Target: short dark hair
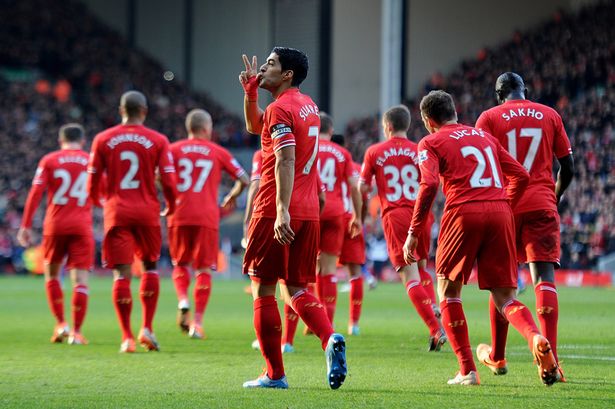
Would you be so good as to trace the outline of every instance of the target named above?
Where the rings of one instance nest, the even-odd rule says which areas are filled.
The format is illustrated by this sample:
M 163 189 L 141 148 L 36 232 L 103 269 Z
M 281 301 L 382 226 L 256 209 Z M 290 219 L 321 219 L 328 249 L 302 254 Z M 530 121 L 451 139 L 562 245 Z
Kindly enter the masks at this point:
M 320 133 L 328 133 L 332 132 L 333 128 L 333 122 L 332 118 L 325 112 L 321 111 L 319 112 L 320 122 Z
M 85 133 L 84 128 L 80 124 L 74 123 L 68 123 L 59 128 L 59 140 L 67 142 L 76 142 L 81 141 L 84 137 Z
M 393 132 L 407 132 L 410 126 L 411 122 L 411 115 L 409 109 L 404 105 L 399 105 L 391 108 L 384 113 L 383 119 L 386 123 L 391 125 L 393 129 Z
M 292 86 L 298 86 L 304 81 L 307 76 L 309 67 L 309 63 L 307 55 L 301 51 L 293 48 L 283 47 L 274 47 L 272 52 L 278 55 L 279 60 L 283 71 L 292 70 L 294 74 L 291 83 Z
M 341 146 L 345 146 L 345 139 L 344 135 L 340 134 L 333 134 L 331 138 L 331 142 L 335 143 Z
M 134 117 L 140 114 L 142 109 L 147 109 L 147 100 L 144 94 L 138 91 L 133 90 L 125 92 L 121 97 L 120 100 L 120 106 L 124 107 L 126 114 L 130 117 Z
M 496 94 L 500 100 L 504 101 L 503 100 L 510 96 L 511 93 L 525 93 L 525 85 L 523 80 L 521 76 L 513 72 L 505 72 L 498 77 L 496 81 L 495 90 Z
M 425 96 L 422 99 L 420 103 L 420 110 L 423 115 L 429 117 L 438 124 L 442 124 L 450 120 L 453 120 L 457 118 L 457 114 L 452 96 L 446 92 L 441 90 L 435 90 L 430 92 Z

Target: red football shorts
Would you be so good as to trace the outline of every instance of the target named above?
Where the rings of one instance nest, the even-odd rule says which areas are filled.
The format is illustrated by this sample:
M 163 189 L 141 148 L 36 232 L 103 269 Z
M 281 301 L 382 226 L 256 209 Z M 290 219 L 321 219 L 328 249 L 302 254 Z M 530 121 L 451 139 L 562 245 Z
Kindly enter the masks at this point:
M 337 256 L 341 254 L 344 238 L 344 232 L 348 230 L 348 224 L 344 222 L 347 220 L 342 216 L 339 217 L 326 219 L 320 221 L 320 244 L 319 251 Z
M 483 289 L 496 288 L 517 288 L 517 272 L 515 256 L 514 221 L 512 211 L 507 201 L 483 201 L 466 203 L 445 211 L 442 219 L 436 254 L 436 273 L 438 278 L 467 283 L 475 262 L 477 266 L 479 288 Z
M 61 264 L 66 255 L 66 269 L 78 269 L 89 270 L 93 267 L 95 248 L 94 240 L 92 235 L 44 235 L 42 242 L 45 264 Z
M 160 256 L 161 242 L 161 230 L 160 226 L 153 226 L 136 225 L 132 226 L 112 226 L 105 234 L 102 246 L 102 251 L 103 267 L 112 268 L 120 264 L 133 264 L 135 255 L 141 261 L 153 262 L 158 260 Z
M 356 238 L 351 238 L 349 230 L 346 228 L 344 235 L 342 249 L 339 258 L 339 263 L 343 265 L 350 264 L 356 264 L 361 265 L 365 263 L 366 257 L 366 249 L 364 235 L 362 231 Z M 344 216 L 344 225 L 348 227 L 351 219 L 350 216 Z
M 518 263 L 535 262 L 553 262 L 558 268 L 560 261 L 560 220 L 558 212 L 554 210 L 538 210 L 517 214 L 515 216 L 517 256 Z
M 178 265 L 192 264 L 193 268 L 198 269 L 209 268 L 216 271 L 219 246 L 219 230 L 213 229 L 202 226 L 172 226 L 168 228 L 169 249 L 173 264 Z
M 252 218 L 248 227 L 248 241 L 243 264 L 243 273 L 250 275 L 251 279 L 266 285 L 274 284 L 281 279 L 289 285 L 302 287 L 311 282 L 315 282 L 315 275 L 318 251 L 319 237 L 319 221 L 291 220 L 290 226 L 296 236 L 290 245 L 282 245 L 274 239 L 274 225 L 275 219 L 267 218 Z
M 383 217 L 383 228 L 388 251 L 391 262 L 396 271 L 407 264 L 404 259 L 403 246 L 407 237 L 413 214 L 413 208 L 409 207 L 399 207 L 388 211 Z M 417 260 L 426 259 L 429 255 L 429 234 L 419 234 L 419 242 L 416 251 Z M 433 216 L 430 216 L 432 224 L 433 222 Z

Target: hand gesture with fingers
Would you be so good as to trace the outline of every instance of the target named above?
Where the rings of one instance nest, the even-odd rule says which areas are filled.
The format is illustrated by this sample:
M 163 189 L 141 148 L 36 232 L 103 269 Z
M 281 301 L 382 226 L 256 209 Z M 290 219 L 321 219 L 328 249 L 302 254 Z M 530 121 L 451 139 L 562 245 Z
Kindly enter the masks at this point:
M 258 75 L 259 71 L 258 68 L 257 57 L 255 56 L 252 57 L 252 62 L 248 59 L 247 55 L 243 54 L 242 57 L 245 66 L 245 70 L 241 72 L 239 76 L 239 80 L 246 94 L 250 97 L 256 97 L 258 92 Z
M 274 225 L 274 237 L 279 243 L 283 245 L 290 244 L 294 239 L 294 233 L 290 226 L 290 213 L 286 210 L 284 211 L 278 211 L 276 219 Z

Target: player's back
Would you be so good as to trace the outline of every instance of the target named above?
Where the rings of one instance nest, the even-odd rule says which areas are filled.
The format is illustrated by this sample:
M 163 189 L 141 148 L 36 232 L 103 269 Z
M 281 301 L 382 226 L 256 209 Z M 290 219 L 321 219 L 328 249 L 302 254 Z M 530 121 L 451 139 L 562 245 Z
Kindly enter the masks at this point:
M 177 187 L 179 194 L 175 213 L 168 218 L 168 225 L 197 225 L 217 229 L 219 223 L 218 190 L 221 180 L 223 169 L 236 178 L 245 173 L 241 167 L 228 151 L 211 141 L 200 139 L 188 139 L 176 142 L 170 145 L 170 150 L 172 154 L 177 171 L 178 182 Z
M 502 186 L 502 172 L 499 160 L 499 150 L 502 149 L 497 140 L 484 131 L 460 124 L 442 126 L 439 131 L 425 137 L 419 144 L 419 160 L 423 162 L 429 159 L 431 155 L 435 155 L 437 161 L 445 195 L 447 208 L 472 201 L 483 201 L 506 200 L 506 193 Z
M 381 203 L 383 216 L 392 209 L 403 207 L 414 207 L 415 202 L 419 187 L 420 175 L 418 164 L 417 144 L 404 137 L 395 137 L 372 146 L 366 151 L 361 177 L 364 183 L 371 184 L 372 177 L 375 178 L 379 198 Z
M 64 149 L 50 153 L 42 159 L 32 184 L 41 184 L 46 182 L 48 191 L 47 196 L 47 208 L 44 223 L 44 234 L 67 234 L 86 235 L 92 233 L 92 223 L 91 204 L 86 189 L 88 153 L 79 149 Z
M 510 100 L 501 105 L 492 108 L 486 111 L 479 117 L 476 126 L 483 129 L 497 138 L 502 145 L 530 174 L 530 182 L 522 198 L 515 208 L 515 212 L 523 212 L 547 208 L 556 209 L 556 200 L 554 192 L 553 167 L 553 156 L 562 157 L 571 154 L 570 144 L 560 116 L 556 111 L 547 106 L 527 100 Z
M 320 217 L 322 219 L 327 219 L 340 216 L 345 212 L 344 203 L 344 196 L 343 185 L 345 185 L 347 180 L 353 173 L 352 163 L 350 153 L 345 149 L 339 145 L 329 141 L 323 140 L 319 140 L 318 166 L 320 178 L 325 187 L 325 195 L 326 193 L 325 205 Z
M 320 119 L 318 115 L 318 108 L 309 96 L 300 93 L 298 88 L 290 88 L 285 91 L 272 103 L 267 108 L 264 115 L 264 123 L 261 140 L 262 146 L 262 167 L 260 187 L 255 202 L 254 216 L 276 218 L 276 210 L 275 151 L 288 146 L 295 146 L 295 173 L 292 196 L 289 211 L 292 218 L 300 220 L 319 220 L 317 169 L 316 163 L 318 150 L 318 137 L 320 126 Z
M 92 147 L 93 163 L 98 163 L 96 156 L 100 156 L 100 162 L 103 163 L 107 178 L 106 202 L 104 206 L 105 226 L 146 225 L 159 225 L 159 216 L 160 206 L 155 185 L 156 171 L 159 165 L 165 164 L 159 171 L 167 173 L 174 172 L 171 158 L 164 156 L 169 155 L 167 138 L 163 135 L 142 125 L 118 125 L 102 132 L 96 136 Z

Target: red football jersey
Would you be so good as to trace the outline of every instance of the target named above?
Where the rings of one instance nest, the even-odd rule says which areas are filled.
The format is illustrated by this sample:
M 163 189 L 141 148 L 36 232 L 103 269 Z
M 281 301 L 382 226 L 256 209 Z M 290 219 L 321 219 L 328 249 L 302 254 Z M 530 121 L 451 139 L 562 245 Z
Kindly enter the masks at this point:
M 570 155 L 572 152 L 569 139 L 564 128 L 560 115 L 553 109 L 544 105 L 526 100 L 512 100 L 483 112 L 476 123 L 476 128 L 480 128 L 496 137 L 508 152 L 523 165 L 530 174 L 530 182 L 514 211 L 520 213 L 544 209 L 556 210 L 555 184 L 553 177 L 553 156 L 560 158 Z
M 263 129 L 261 137 L 262 155 L 261 181 L 259 190 L 255 199 L 254 212 L 254 217 L 276 218 L 276 208 L 275 152 L 284 147 L 295 146 L 295 173 L 293 189 L 289 211 L 291 219 L 302 220 L 319 220 L 317 169 L 316 163 L 318 150 L 318 137 L 320 126 L 320 119 L 318 115 L 318 108 L 309 96 L 300 93 L 299 88 L 291 88 L 286 90 L 272 103 L 265 109 Z
M 347 182 L 342 182 L 342 191 L 344 203 L 344 209 L 345 213 L 352 215 L 354 213 L 352 199 L 350 191 Z M 352 168 L 352 176 L 358 180 L 360 176 L 361 169 L 361 165 L 353 161 L 351 162 Z M 367 193 L 363 199 L 363 200 L 367 200 Z
M 262 158 L 262 152 L 260 149 L 256 151 L 255 150 L 252 161 L 252 166 L 250 178 L 251 181 L 258 180 L 260 180 L 261 176 Z
M 344 203 L 344 194 L 342 190 L 342 184 L 348 180 L 353 174 L 351 155 L 347 150 L 339 145 L 329 141 L 323 140 L 319 140 L 318 166 L 320 178 L 325 187 L 326 200 L 324 208 L 320 218 L 327 219 L 337 217 L 344 214 L 345 210 Z
M 64 149 L 50 153 L 42 158 L 39 162 L 25 206 L 21 227 L 30 228 L 32 224 L 32 218 L 41 200 L 43 193 L 47 188 L 47 207 L 44 220 L 43 235 L 92 235 L 92 219 L 91 204 L 86 189 L 88 154 L 81 150 Z
M 451 207 L 474 201 L 518 200 L 522 193 L 520 189 L 526 185 L 528 176 L 526 171 L 503 148 L 494 137 L 484 131 L 460 124 L 442 126 L 439 131 L 425 137 L 420 141 L 418 158 L 421 175 L 421 186 L 414 213 L 412 225 L 412 231 L 422 231 L 437 189 L 439 175 L 442 182 L 446 202 L 444 211 Z M 508 187 L 508 195 L 503 185 L 503 170 L 511 182 Z M 434 186 L 427 195 L 423 191 Z
M 188 225 L 203 226 L 213 229 L 219 229 L 218 190 L 223 170 L 235 179 L 245 174 L 244 170 L 232 155 L 225 149 L 211 141 L 199 139 L 188 139 L 176 142 L 170 145 L 170 150 L 176 167 L 177 177 L 178 203 L 174 214 L 168 217 L 168 226 L 184 226 Z
M 373 178 L 375 178 L 383 216 L 390 210 L 399 207 L 413 207 L 415 202 L 419 187 L 420 175 L 418 164 L 417 145 L 413 142 L 404 137 L 394 137 L 386 141 L 370 146 L 366 151 L 361 172 L 361 182 L 370 186 Z
M 143 225 L 160 226 L 160 209 L 155 182 L 158 169 L 167 201 L 175 196 L 168 191 L 175 192 L 175 171 L 172 156 L 168 149 L 169 145 L 168 139 L 163 135 L 142 125 L 117 125 L 98 134 L 93 141 L 88 168 L 90 195 L 96 203 L 99 193 L 99 181 L 102 174 L 106 174 L 107 178 L 106 200 L 103 207 L 105 231 L 114 226 Z

